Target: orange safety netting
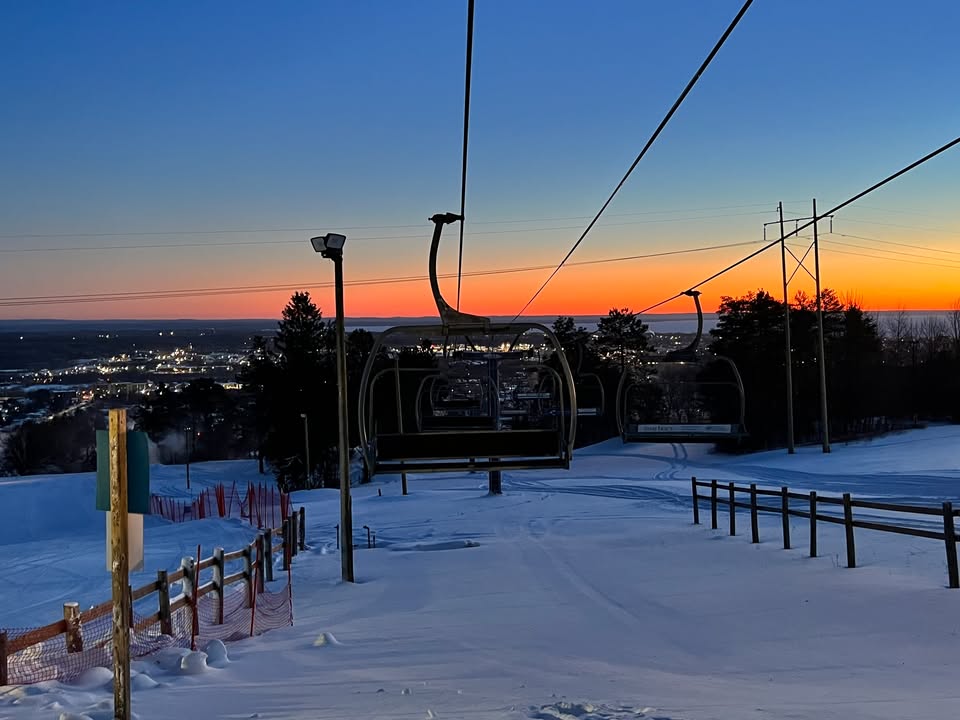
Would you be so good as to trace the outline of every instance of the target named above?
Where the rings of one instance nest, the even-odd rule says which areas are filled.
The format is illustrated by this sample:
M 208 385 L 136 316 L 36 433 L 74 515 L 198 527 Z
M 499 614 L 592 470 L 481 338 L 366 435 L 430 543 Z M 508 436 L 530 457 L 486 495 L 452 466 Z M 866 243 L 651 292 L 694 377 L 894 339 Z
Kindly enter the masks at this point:
M 82 650 L 68 653 L 66 636 L 62 634 L 7 655 L 7 682 L 11 685 L 20 685 L 52 680 L 64 681 L 76 678 L 88 669 L 99 666 L 112 667 L 113 615 L 108 613 L 88 622 L 81 621 Z M 217 623 L 218 603 L 215 593 L 204 595 L 197 603 L 198 634 L 197 647 L 202 647 L 211 639 L 231 641 L 293 624 L 291 587 L 289 577 L 283 588 L 273 591 L 265 588 L 263 593 L 254 593 L 255 600 L 251 606 L 251 596 L 245 583 L 228 587 L 225 592 L 222 624 Z M 163 648 L 172 646 L 190 648 L 193 638 L 193 606 L 187 605 L 171 612 L 171 635 L 162 635 L 159 622 L 145 623 L 144 616 L 134 611 L 130 646 L 131 658 L 143 657 Z M 0 628 L 7 636 L 7 647 L 36 630 Z
M 288 517 L 292 510 L 290 496 L 269 485 L 249 483 L 246 489 L 238 488 L 235 482 L 230 488 L 222 484 L 202 490 L 198 496 L 189 501 L 161 495 L 150 495 L 150 513 L 175 522 L 184 522 L 197 519 L 218 517 L 222 518 L 239 517 L 260 528 L 278 526 Z

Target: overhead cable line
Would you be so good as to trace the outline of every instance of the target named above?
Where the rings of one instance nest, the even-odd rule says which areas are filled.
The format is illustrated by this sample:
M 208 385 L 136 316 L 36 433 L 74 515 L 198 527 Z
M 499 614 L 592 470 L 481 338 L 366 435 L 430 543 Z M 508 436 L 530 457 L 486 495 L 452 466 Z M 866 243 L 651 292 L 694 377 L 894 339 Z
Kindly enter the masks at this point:
M 889 245 L 933 252 L 955 255 L 960 255 L 960 251 L 942 249 L 931 247 L 899 242 L 885 240 L 866 236 L 842 233 L 834 231 L 831 234 L 843 237 L 856 239 Z
M 230 241 L 103 245 L 89 246 L 60 246 L 0 248 L 0 253 L 28 253 L 123 250 L 165 249 L 170 248 L 200 248 L 230 246 L 247 246 L 251 247 L 292 244 L 302 245 L 302 239 L 283 240 Z M 752 211 L 746 212 L 688 217 L 639 220 L 604 224 L 604 228 L 621 227 L 650 224 L 664 224 L 747 216 L 766 215 L 769 211 Z M 557 231 L 577 228 L 580 226 L 558 226 L 560 227 L 520 228 L 471 232 L 470 236 L 478 236 Z M 407 235 L 352 237 L 352 242 L 420 238 L 422 233 Z
M 917 226 L 877 221 L 866 220 L 857 218 L 845 217 L 844 220 L 850 222 L 897 228 L 915 230 L 926 232 L 933 232 L 953 234 L 960 232 L 956 229 Z
M 213 229 L 197 230 L 183 229 L 156 231 L 94 232 L 74 233 L 18 233 L 0 234 L 0 239 L 102 238 L 111 237 L 164 236 L 238 234 L 296 233 L 313 232 L 324 229 L 320 224 L 316 226 L 296 228 L 281 227 Z M 775 202 L 758 203 L 663 210 L 654 210 L 620 213 L 610 213 L 607 217 L 622 217 L 671 214 L 762 207 L 777 207 Z M 474 225 L 508 224 L 586 220 L 592 216 L 558 216 L 552 217 L 506 219 L 500 220 L 472 221 Z M 352 226 L 337 226 L 344 230 L 399 229 L 415 228 L 424 229 L 424 223 L 409 224 Z
M 914 258 L 939 261 L 940 263 L 960 263 L 960 260 L 953 260 L 949 258 L 942 258 L 932 257 L 928 255 L 921 255 L 895 250 L 890 250 L 861 245 L 859 244 L 824 238 L 824 242 L 827 242 L 832 245 L 839 245 L 856 249 L 873 251 Z M 956 267 L 960 268 L 960 264 L 944 265 L 942 267 Z
M 467 36 L 466 44 L 465 81 L 462 158 L 461 188 L 460 205 L 459 252 L 458 257 L 457 290 L 457 300 L 456 307 L 459 311 L 460 305 L 462 266 L 465 217 L 465 203 L 467 176 L 468 142 L 471 88 L 472 60 L 474 13 L 475 0 L 468 0 Z
M 690 287 L 688 291 L 681 292 L 641 310 L 639 314 L 645 313 L 683 296 L 686 292 L 697 289 L 724 274 L 771 248 L 790 237 L 798 234 L 824 217 L 835 214 L 840 210 L 930 160 L 960 143 L 960 136 L 910 164 L 832 208 L 799 226 L 792 231 L 768 243 L 756 251 L 716 273 Z
M 540 287 L 515 316 L 514 321 L 531 305 L 577 249 L 622 187 L 668 123 L 742 18 L 754 0 L 746 0 L 739 12 L 705 59 L 646 143 L 621 180 L 562 260 L 546 279 Z
M 834 253 L 879 260 L 913 264 L 937 267 L 949 269 L 960 270 L 960 265 L 950 265 L 934 262 L 927 262 L 920 260 L 912 260 L 896 257 L 872 255 L 867 253 L 842 250 L 827 246 L 822 249 Z
M 331 288 L 334 283 L 303 283 L 291 284 L 261 285 L 139 291 L 38 296 L 0 297 L 0 306 L 21 306 L 47 304 L 68 304 L 133 300 L 162 299 L 270 292 L 308 288 Z M 754 244 L 753 241 L 722 244 L 628 256 L 579 261 L 570 263 L 570 267 L 613 263 L 711 251 Z M 428 276 L 419 275 L 351 280 L 343 284 L 351 286 L 364 286 L 383 285 L 428 280 Z M 473 271 L 464 274 L 473 277 L 510 274 L 549 269 L 551 265 L 530 266 Z M 450 273 L 437 276 L 443 279 L 456 277 Z

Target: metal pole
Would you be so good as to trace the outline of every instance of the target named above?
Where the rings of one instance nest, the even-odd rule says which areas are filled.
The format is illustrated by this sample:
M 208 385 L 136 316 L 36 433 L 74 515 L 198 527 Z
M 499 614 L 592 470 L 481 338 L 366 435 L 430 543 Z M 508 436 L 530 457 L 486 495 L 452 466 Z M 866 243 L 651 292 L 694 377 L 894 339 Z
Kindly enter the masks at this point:
M 404 431 L 403 426 L 401 395 L 401 388 L 399 368 L 399 353 L 394 353 L 395 377 L 395 389 L 397 414 L 398 432 L 402 435 Z M 402 495 L 406 496 L 408 494 L 407 473 L 401 472 Z
M 499 370 L 499 360 L 491 357 L 488 361 L 488 374 L 490 378 L 493 389 L 491 400 L 491 414 L 494 420 L 494 429 L 500 431 L 500 425 Z M 490 470 L 488 473 L 488 489 L 490 494 L 494 495 L 498 495 L 502 494 L 502 471 L 498 470 Z
M 311 468 L 310 453 L 309 432 L 308 417 L 306 413 L 301 413 L 304 423 L 305 447 L 306 484 L 308 488 L 311 486 L 310 481 Z
M 785 311 L 785 354 L 787 397 L 787 446 L 789 455 L 795 452 L 794 438 L 792 364 L 790 318 L 786 261 L 785 233 L 783 225 L 783 212 L 782 203 L 778 203 L 783 284 L 783 288 Z
M 190 438 L 192 431 L 192 427 L 187 426 L 184 430 L 185 434 L 185 444 L 186 466 L 186 488 L 190 490 Z
M 822 441 L 822 453 L 831 453 L 829 437 L 829 420 L 826 387 L 826 364 L 821 291 L 818 234 L 818 229 L 816 217 L 817 211 L 816 199 L 813 198 L 813 213 L 814 217 L 813 230 L 813 239 L 815 266 L 816 300 L 818 331 L 818 356 L 820 387 L 820 406 Z
M 342 253 L 338 253 L 332 256 L 335 269 L 336 313 L 336 340 L 339 410 L 339 454 L 341 509 L 341 524 L 343 541 L 341 546 L 342 579 L 347 582 L 354 582 L 352 515 L 351 491 L 349 469 L 348 406 L 344 316 L 343 287 Z

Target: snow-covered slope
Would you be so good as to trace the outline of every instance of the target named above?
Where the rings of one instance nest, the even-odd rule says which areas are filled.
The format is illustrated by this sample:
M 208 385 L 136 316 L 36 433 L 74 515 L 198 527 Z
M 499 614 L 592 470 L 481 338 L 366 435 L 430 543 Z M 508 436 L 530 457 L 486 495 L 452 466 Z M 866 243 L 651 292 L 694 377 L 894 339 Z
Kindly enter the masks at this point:
M 339 504 L 335 491 L 302 492 L 294 501 L 307 507 L 309 551 L 297 557 L 294 575 L 295 626 L 227 646 L 229 661 L 212 649 L 207 665 L 173 650 L 136 665 L 134 709 L 140 718 L 567 718 L 590 719 L 897 718 L 944 717 L 959 706 L 955 680 L 960 618 L 960 591 L 946 590 L 942 542 L 858 531 L 858 569 L 845 569 L 842 533 L 822 527 L 819 558 L 806 558 L 804 549 L 782 550 L 777 517 L 762 519 L 760 546 L 690 522 L 689 476 L 920 501 L 960 498 L 960 428 L 944 426 L 836 448 L 826 457 L 813 448 L 730 458 L 711 454 L 702 446 L 621 446 L 617 440 L 579 451 L 571 472 L 508 473 L 501 497 L 488 497 L 485 475 L 413 476 L 407 498 L 392 477 L 354 490 L 357 584 L 341 584 L 334 536 Z M 102 516 L 93 509 L 93 483 L 89 476 L 0 480 L 2 570 L 0 626 L 40 624 L 56 619 L 66 598 L 88 604 L 108 597 Z M 75 685 L 49 684 L 0 690 L 0 718 L 112 717 L 109 672 L 93 673 Z M 146 527 L 147 568 L 174 567 L 198 545 L 235 547 L 251 533 L 238 521 L 212 520 L 176 525 L 152 519 Z M 257 480 L 255 463 L 213 463 L 191 467 L 194 490 L 209 483 Z M 181 467 L 155 468 L 155 487 L 183 495 Z M 793 522 L 795 548 L 805 548 L 806 520 Z M 377 549 L 366 550 L 363 524 L 377 532 Z

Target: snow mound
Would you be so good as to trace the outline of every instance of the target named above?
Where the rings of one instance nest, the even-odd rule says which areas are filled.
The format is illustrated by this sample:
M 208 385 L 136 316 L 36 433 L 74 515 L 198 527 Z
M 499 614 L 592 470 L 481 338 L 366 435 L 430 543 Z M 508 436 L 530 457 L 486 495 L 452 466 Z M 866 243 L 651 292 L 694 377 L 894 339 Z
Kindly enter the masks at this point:
M 431 543 L 403 544 L 390 545 L 392 550 L 405 551 L 437 551 L 479 547 L 481 543 L 471 540 L 456 540 Z
M 640 709 L 622 705 L 615 707 L 576 702 L 561 701 L 557 703 L 542 706 L 538 708 L 532 708 L 528 717 L 532 720 L 637 720 L 641 719 L 652 720 L 672 720 L 665 716 L 648 714 L 656 711 L 651 708 Z
M 160 684 L 148 675 L 141 673 L 131 676 L 131 690 L 146 690 L 158 687 Z
M 158 651 L 151 656 L 151 660 L 154 665 L 165 671 L 172 672 L 178 672 L 181 668 L 183 658 L 191 652 L 190 650 L 177 647 L 167 647 Z
M 113 699 L 101 701 L 80 713 L 63 713 L 59 716 L 59 720 L 114 720 Z M 131 712 L 130 716 L 132 720 L 138 720 L 139 716 L 135 713 Z
M 207 656 L 207 664 L 213 667 L 221 668 L 226 666 L 230 662 L 225 644 L 220 639 L 212 639 L 206 646 L 204 650 Z
M 199 674 L 204 672 L 208 669 L 207 658 L 207 653 L 196 651 L 187 654 L 183 656 L 180 662 L 180 669 L 183 674 Z
M 339 642 L 332 633 L 326 631 L 321 633 L 313 643 L 315 647 L 321 647 L 331 645 L 339 645 L 343 644 Z
M 72 683 L 77 686 L 91 688 L 107 685 L 112 686 L 113 680 L 113 671 L 108 668 L 99 666 L 90 668 L 81 673 Z

